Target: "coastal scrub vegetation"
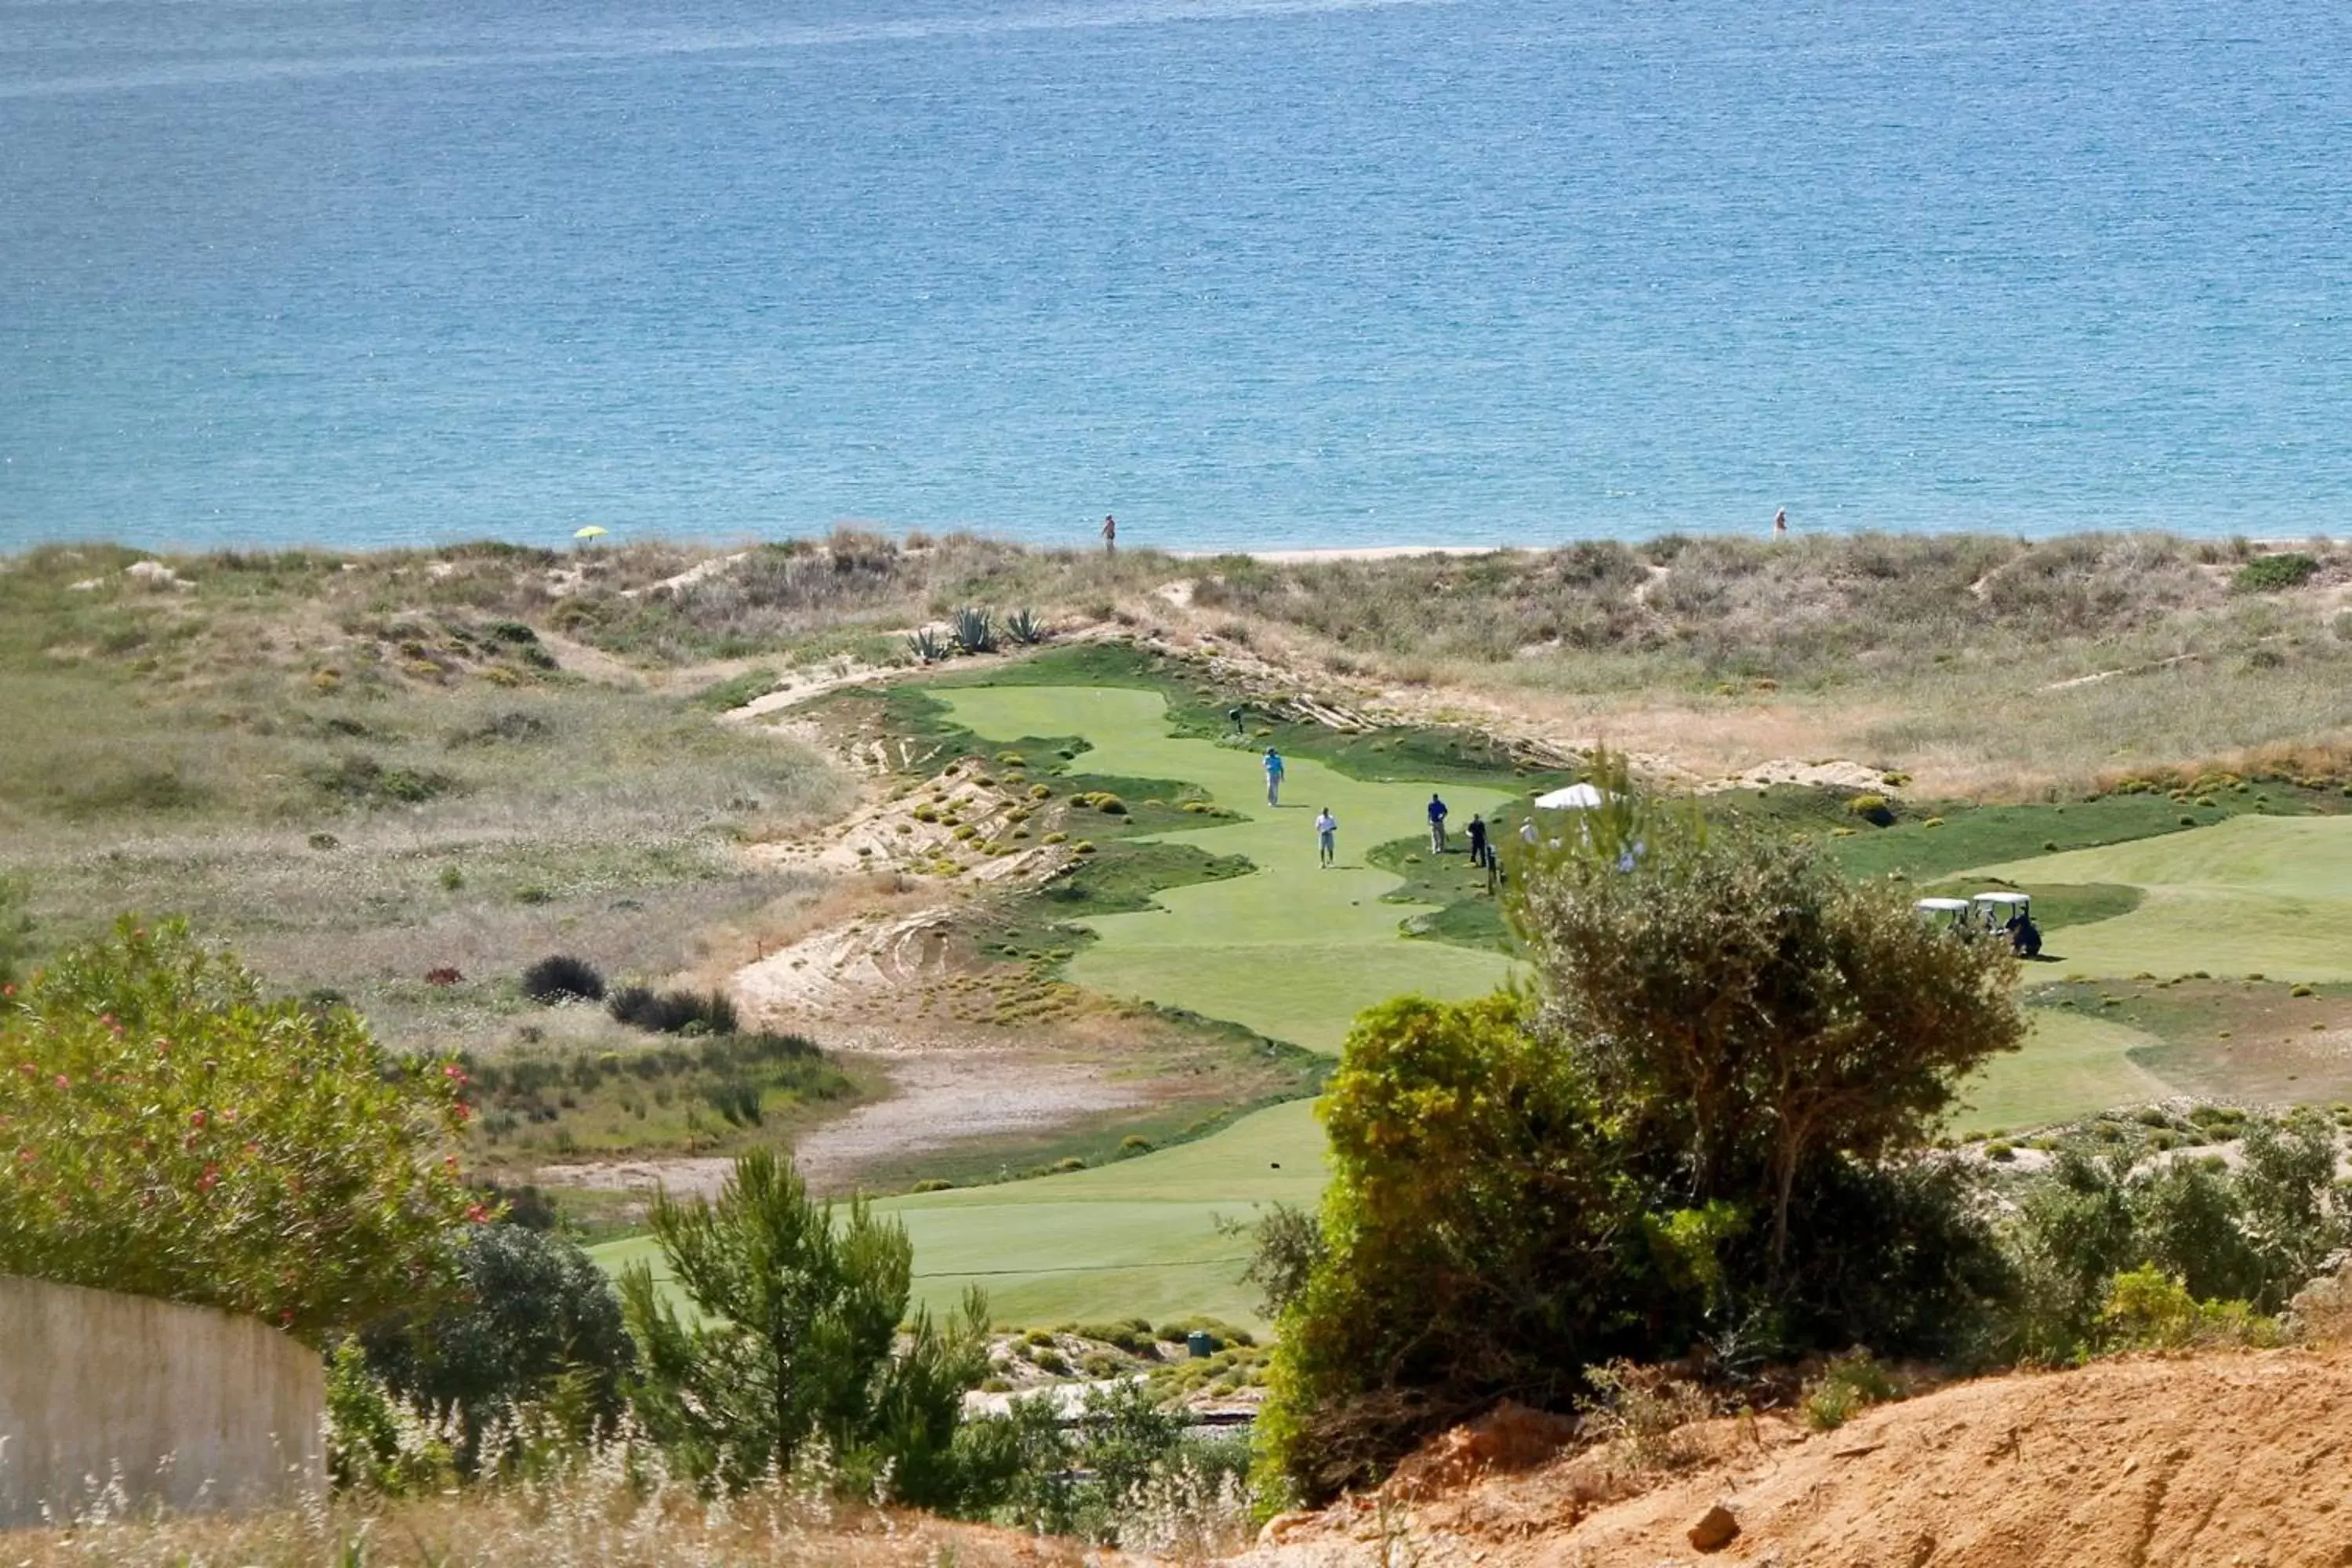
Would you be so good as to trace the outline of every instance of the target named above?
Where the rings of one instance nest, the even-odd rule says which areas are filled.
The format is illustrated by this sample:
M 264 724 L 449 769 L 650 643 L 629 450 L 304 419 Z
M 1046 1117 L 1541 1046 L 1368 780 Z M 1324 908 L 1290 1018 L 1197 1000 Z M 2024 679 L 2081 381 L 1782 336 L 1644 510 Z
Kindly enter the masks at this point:
M 1456 1005 L 1401 998 L 1360 1018 L 1324 1103 L 1334 1166 L 1316 1249 L 1283 1237 L 1285 1253 L 1311 1258 L 1283 1317 L 1260 1461 L 1269 1482 L 1311 1499 L 1372 1479 L 1421 1437 L 1506 1396 L 1564 1408 L 1590 1393 L 1582 1370 L 1623 1358 L 1654 1363 L 1700 1350 L 1734 1370 L 1858 1343 L 1895 1354 L 1957 1354 L 2003 1277 L 1994 1237 L 1957 1169 L 1926 1149 L 1960 1078 L 2022 1037 L 2005 954 L 1929 932 L 1890 891 L 1851 884 L 1812 848 L 1728 832 L 1642 804 L 1618 774 L 1582 833 L 1518 880 L 1513 914 L 1539 979 L 1535 992 Z
M 354 1329 L 451 1287 L 459 1237 L 491 1210 L 458 1179 L 454 1150 L 469 1113 L 457 1063 L 387 1057 L 350 1010 L 266 998 L 254 975 L 172 922 L 147 928 L 125 919 L 110 938 L 74 946 L 0 1001 L 0 1053 L 10 1084 L 0 1112 L 0 1271 L 215 1306 L 263 1319 L 313 1340 Z

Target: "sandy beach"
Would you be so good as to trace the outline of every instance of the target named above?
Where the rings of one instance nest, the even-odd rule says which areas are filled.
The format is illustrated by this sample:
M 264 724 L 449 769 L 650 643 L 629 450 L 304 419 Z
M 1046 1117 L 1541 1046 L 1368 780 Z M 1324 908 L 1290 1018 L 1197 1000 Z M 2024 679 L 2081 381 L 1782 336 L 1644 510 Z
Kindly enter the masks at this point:
M 1338 561 L 1374 561 L 1432 555 L 1462 556 L 1503 553 L 1532 553 L 1545 547 L 1519 545 L 1391 545 L 1383 546 L 1231 551 L 1165 551 L 1171 558 L 1190 560 L 1241 555 L 1270 564 L 1303 564 Z

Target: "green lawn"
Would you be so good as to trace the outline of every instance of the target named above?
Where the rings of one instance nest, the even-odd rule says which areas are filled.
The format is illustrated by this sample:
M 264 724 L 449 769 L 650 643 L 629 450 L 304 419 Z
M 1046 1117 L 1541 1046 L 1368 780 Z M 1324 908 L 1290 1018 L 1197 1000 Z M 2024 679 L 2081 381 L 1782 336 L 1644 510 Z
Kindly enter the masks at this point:
M 2034 967 L 2039 978 L 2126 977 L 2144 973 L 2168 977 L 2201 971 L 2224 977 L 2259 973 L 2273 979 L 2313 982 L 2352 980 L 2352 817 L 2241 816 L 2210 827 L 1981 868 L 1982 875 L 2008 878 L 2031 891 L 2036 883 L 2128 884 L 2144 889 L 2145 898 L 2130 913 L 2053 933 L 2045 952 L 2056 962 Z
M 1357 780 L 1309 760 L 1293 760 L 1281 808 L 1266 806 L 1256 751 L 1171 733 L 1163 696 L 1147 689 L 1014 686 L 939 689 L 954 722 L 993 742 L 1082 735 L 1087 773 L 1191 781 L 1238 817 L 1138 838 L 1247 859 L 1252 870 L 1159 891 L 1147 910 L 1084 916 L 1096 937 L 1068 963 L 1070 978 L 1097 991 L 1192 1010 L 1322 1052 L 1336 1052 L 1357 1011 L 1402 991 L 1460 998 L 1487 992 L 1508 973 L 1501 954 L 1402 935 L 1401 925 L 1434 906 L 1387 900 L 1405 884 L 1364 852 L 1418 831 L 1428 784 Z M 944 1307 L 973 1282 L 988 1289 L 998 1320 L 1020 1323 L 1202 1313 L 1248 1321 L 1254 1296 L 1238 1279 L 1245 1247 L 1214 1226 L 1272 1201 L 1313 1204 L 1324 1181 L 1323 1139 L 1307 1103 L 1277 1105 L 1193 1143 L 1070 1174 L 887 1200 L 915 1240 L 920 1299 Z M 1969 876 L 2068 891 L 2086 923 L 2053 924 L 2052 962 L 2029 970 L 2030 979 L 2209 972 L 2313 981 L 2352 979 L 2352 817 L 2243 816 L 2203 826 L 1979 867 Z M 1968 1086 L 1956 1131 L 2024 1128 L 2181 1092 L 2147 1066 L 2164 1042 L 2120 1021 L 2037 1006 L 2027 1047 L 1998 1061 Z M 2055 812 L 1989 821 L 1977 841 L 1997 853 L 2053 827 Z M 2152 832 L 2135 812 L 2085 813 L 2068 828 L 2092 837 Z M 1327 805 L 1341 823 L 1339 867 L 1318 868 L 1312 819 Z M 1447 785 L 1456 825 L 1508 799 L 1498 789 Z M 647 1251 L 635 1240 L 598 1250 L 609 1267 Z M 1936 870 L 1953 865 L 1951 847 L 1936 844 Z M 1921 871 L 1927 834 L 1905 858 Z M 1438 879 L 1410 867 L 1433 892 Z
M 1244 856 L 1258 868 L 1253 874 L 1167 889 L 1150 910 L 1086 919 L 1098 937 L 1069 963 L 1070 979 L 1097 992 L 1181 1007 L 1326 1053 L 1336 1053 L 1356 1012 L 1406 990 L 1450 998 L 1484 994 L 1506 976 L 1508 965 L 1499 954 L 1403 938 L 1402 922 L 1433 907 L 1382 901 L 1402 879 L 1366 862 L 1368 848 L 1420 829 L 1431 787 L 1423 783 L 1366 783 L 1309 760 L 1291 759 L 1281 806 L 1267 806 L 1258 752 L 1169 733 L 1164 699 L 1142 689 L 1003 687 L 939 690 L 955 721 L 992 742 L 1040 736 L 1082 735 L 1090 744 L 1081 764 L 1087 773 L 1190 780 L 1241 819 L 1150 836 L 1146 839 L 1191 845 L 1215 856 Z M 1510 796 L 1496 789 L 1444 786 L 1456 833 L 1475 810 L 1491 816 Z M 1328 805 L 1339 823 L 1338 866 L 1319 869 L 1312 821 Z
M 1950 1118 L 1951 1131 L 1965 1136 L 1998 1130 L 2020 1130 L 2089 1115 L 2111 1107 L 2165 1099 L 2180 1091 L 2135 1061 L 2131 1053 L 2158 1046 L 2155 1037 L 2123 1024 L 2052 1008 L 2037 1007 L 2028 1013 L 2032 1029 L 2023 1049 L 1997 1058 L 1962 1088 L 1962 1108 Z
M 1161 1320 L 1202 1314 L 1245 1325 L 1256 1321 L 1255 1291 L 1239 1279 L 1247 1244 L 1216 1231 L 1217 1217 L 1248 1220 L 1259 1205 L 1277 1200 L 1308 1207 L 1318 1201 L 1326 1175 L 1322 1136 L 1308 1101 L 1294 1101 L 1253 1114 L 1219 1134 L 1161 1152 L 1064 1175 L 889 1199 L 877 1206 L 901 1219 L 916 1246 L 917 1299 L 940 1311 L 955 1305 L 969 1284 L 985 1288 L 997 1320 L 1026 1326 L 1134 1315 Z M 609 1270 L 643 1259 L 660 1270 L 660 1257 L 649 1238 L 640 1236 L 594 1248 L 592 1255 Z
M 1950 880 L 1955 890 L 1999 878 L 2032 892 L 2063 887 L 2087 914 L 2105 903 L 2126 911 L 2080 924 L 2051 924 L 2043 962 L 2028 967 L 2027 980 L 2170 978 L 2202 972 L 2228 980 L 2259 973 L 2278 983 L 2352 980 L 2352 817 L 2243 816 L 2191 830 L 1992 865 Z M 2272 1100 L 2333 1091 L 2336 1079 L 2315 1072 L 2288 1078 L 2268 1052 L 2221 1050 L 2201 1035 L 2193 1062 L 2182 1056 L 2185 1038 L 2044 1005 L 2032 1010 L 2033 1033 L 2023 1050 L 1995 1062 L 1966 1089 L 1969 1108 L 1953 1120 L 1957 1131 L 2022 1128 L 2068 1120 L 2110 1107 L 2185 1094 Z M 2137 903 L 2112 896 L 2118 888 L 2137 890 Z

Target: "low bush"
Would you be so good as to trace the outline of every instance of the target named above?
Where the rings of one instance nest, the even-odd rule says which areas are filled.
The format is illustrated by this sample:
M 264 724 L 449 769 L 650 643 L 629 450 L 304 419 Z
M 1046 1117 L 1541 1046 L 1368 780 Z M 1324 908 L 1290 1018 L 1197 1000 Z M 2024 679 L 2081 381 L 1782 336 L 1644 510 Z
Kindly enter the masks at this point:
M 606 996 L 606 984 L 599 970 L 588 961 L 571 955 L 550 955 L 530 965 L 523 973 L 520 984 L 523 994 L 534 1002 L 548 1005 L 570 1000 L 600 1001 Z
M 0 1110 L 0 1271 L 213 1306 L 259 1318 L 313 1341 L 402 1308 L 438 1300 L 455 1279 L 456 1243 L 470 1221 L 493 1217 L 457 1173 L 453 1149 L 471 1114 L 458 1063 L 388 1058 L 349 1009 L 266 998 L 255 976 L 173 922 L 149 929 L 125 919 L 110 937 L 69 949 L 0 1005 L 0 1057 L 9 1078 Z
M 644 985 L 629 985 L 613 994 L 607 1004 L 608 1013 L 618 1022 L 650 1032 L 667 1034 L 733 1035 L 739 1032 L 740 1019 L 734 1004 L 724 993 L 715 990 L 702 994 L 678 989 L 657 993 Z
M 1886 797 L 1877 794 L 1861 794 L 1851 797 L 1844 803 L 1844 809 L 1851 815 L 1879 826 L 1891 826 L 1896 818 Z
M 1832 1358 L 1815 1377 L 1806 1383 L 1800 1395 L 1800 1408 L 1807 1425 L 1817 1430 L 1833 1430 L 1871 1405 L 1901 1398 L 1901 1388 L 1891 1373 L 1866 1352 L 1858 1350 Z
M 2242 1300 L 2199 1300 L 2178 1280 L 2151 1265 L 2116 1276 L 2099 1316 L 2106 1347 L 2118 1350 L 2163 1351 L 2274 1345 L 2282 1342 L 2285 1331 L 2276 1320 L 2256 1314 L 2251 1303 Z
M 457 790 L 458 783 L 452 775 L 436 771 L 386 766 L 373 757 L 351 753 L 334 763 L 311 768 L 307 776 L 315 789 L 323 795 L 350 804 L 373 806 L 421 804 Z
M 2259 556 L 2245 563 L 2232 577 L 2231 587 L 2240 593 L 2263 593 L 2283 591 L 2305 585 L 2317 572 L 2320 564 L 2312 555 L 2297 552 L 2282 552 Z

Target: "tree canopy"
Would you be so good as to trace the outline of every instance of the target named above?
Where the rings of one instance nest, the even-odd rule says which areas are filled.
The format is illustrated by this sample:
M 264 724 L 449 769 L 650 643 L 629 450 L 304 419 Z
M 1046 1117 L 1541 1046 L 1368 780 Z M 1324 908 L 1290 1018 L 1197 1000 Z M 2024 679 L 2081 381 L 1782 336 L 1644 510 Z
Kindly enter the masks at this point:
M 2006 952 L 1926 929 L 1890 889 L 1851 883 L 1808 845 L 1708 832 L 1697 817 L 1645 803 L 1620 774 L 1604 774 L 1604 806 L 1562 824 L 1558 843 L 1519 858 L 1511 911 L 1536 975 L 1530 991 L 1459 1005 L 1402 998 L 1360 1017 L 1322 1107 L 1334 1162 L 1317 1246 L 1285 1245 L 1311 1264 L 1284 1314 L 1263 1432 L 1265 1478 L 1308 1498 L 1369 1481 L 1422 1435 L 1503 1396 L 1560 1405 L 1579 1396 L 1584 1369 L 1619 1356 L 1658 1362 L 1696 1350 L 1722 1360 L 1863 1345 L 1902 1352 L 1945 1348 L 2007 1280 L 1990 1226 L 1959 1166 L 1920 1152 L 1965 1075 L 2022 1037 Z

